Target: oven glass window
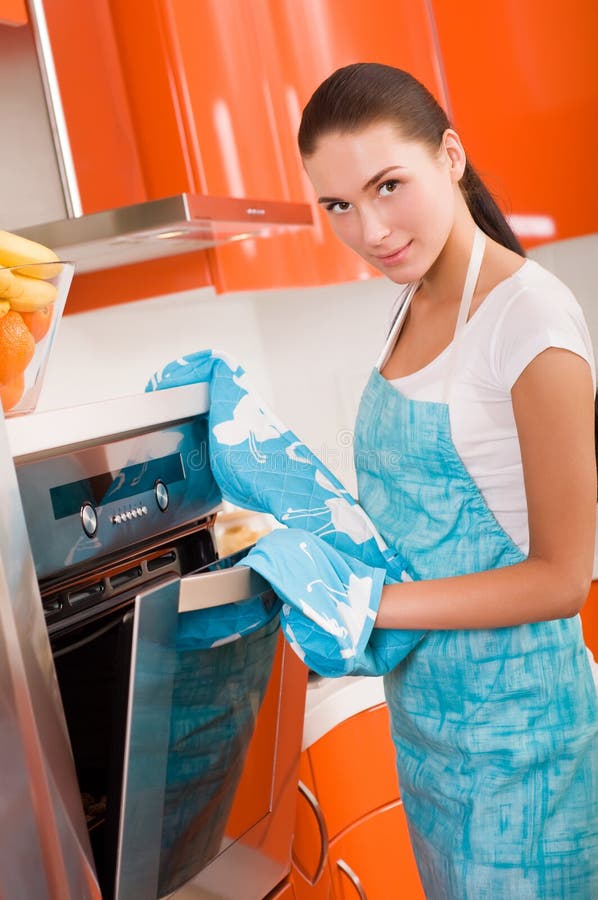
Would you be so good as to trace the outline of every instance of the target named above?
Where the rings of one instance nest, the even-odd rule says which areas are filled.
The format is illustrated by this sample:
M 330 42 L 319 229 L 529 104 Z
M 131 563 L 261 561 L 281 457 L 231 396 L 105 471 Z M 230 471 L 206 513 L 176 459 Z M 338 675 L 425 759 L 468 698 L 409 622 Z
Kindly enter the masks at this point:
M 277 719 L 277 704 L 264 708 L 262 733 L 256 735 L 263 752 L 259 761 L 253 753 L 253 772 L 247 772 L 241 793 L 240 783 L 248 758 L 248 751 L 272 671 L 278 639 L 278 621 L 277 617 L 256 631 L 215 649 L 178 651 L 174 683 L 160 865 L 159 892 L 161 897 L 193 877 L 228 844 L 236 839 L 268 813 L 270 808 Z

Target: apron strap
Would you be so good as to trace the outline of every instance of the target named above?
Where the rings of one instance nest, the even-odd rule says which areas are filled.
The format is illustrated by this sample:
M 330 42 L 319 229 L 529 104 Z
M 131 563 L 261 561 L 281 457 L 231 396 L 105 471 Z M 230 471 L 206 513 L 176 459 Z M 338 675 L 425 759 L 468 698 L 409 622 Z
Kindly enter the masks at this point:
M 473 296 L 479 275 L 485 247 L 485 235 L 480 229 L 476 227 L 465 281 L 456 324 L 448 360 L 447 370 L 444 381 L 442 402 L 447 403 L 458 360 L 458 350 L 459 338 L 468 317 Z M 396 342 L 397 337 L 402 327 L 413 297 L 420 284 L 419 280 L 407 286 L 406 295 L 399 308 L 384 346 L 376 364 L 376 368 L 379 372 L 384 366 Z
M 421 282 L 417 281 L 410 284 L 403 291 L 404 297 L 395 316 L 381 353 L 376 362 L 375 368 L 379 371 L 383 368 L 389 357 L 393 349 L 403 324 L 412 299 Z
M 485 235 L 480 229 L 476 227 L 466 276 L 451 348 L 450 348 L 447 368 L 444 380 L 442 402 L 448 404 L 450 394 L 458 361 L 461 334 L 467 321 L 475 288 L 478 280 L 485 248 Z

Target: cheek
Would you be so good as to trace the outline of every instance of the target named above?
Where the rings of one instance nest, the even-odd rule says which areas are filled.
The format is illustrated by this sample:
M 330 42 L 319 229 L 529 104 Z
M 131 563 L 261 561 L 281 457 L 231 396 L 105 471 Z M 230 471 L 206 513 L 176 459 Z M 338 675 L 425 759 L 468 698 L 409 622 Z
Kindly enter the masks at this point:
M 327 217 L 329 226 L 337 238 L 350 247 L 354 247 L 358 244 L 360 231 L 357 216 L 348 215 L 330 215 Z
M 426 223 L 428 227 L 432 226 L 435 234 L 446 236 L 454 219 L 455 209 L 454 192 L 452 186 L 443 179 L 432 180 L 427 186 L 425 194 L 421 199 L 418 211 L 422 221 Z

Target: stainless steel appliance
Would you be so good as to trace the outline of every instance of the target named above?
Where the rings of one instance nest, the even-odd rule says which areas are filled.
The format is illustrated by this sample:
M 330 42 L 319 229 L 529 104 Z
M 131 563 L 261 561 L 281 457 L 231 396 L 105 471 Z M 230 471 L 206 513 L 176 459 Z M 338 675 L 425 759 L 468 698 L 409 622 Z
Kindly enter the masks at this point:
M 84 214 L 54 60 L 52 41 L 45 18 L 45 0 L 27 0 L 29 23 L 18 28 L 0 24 L 0 108 L 2 112 L 2 140 L 0 144 L 0 218 L 3 227 L 50 247 L 62 257 L 76 263 L 77 272 L 94 271 L 203 249 L 252 237 L 267 237 L 314 225 L 310 204 L 259 198 L 225 197 L 191 193 L 151 199 L 122 207 Z
M 221 499 L 209 467 L 207 440 L 207 395 L 202 386 L 194 385 L 137 397 L 12 419 L 7 426 L 72 751 L 81 800 L 103 898 L 119 900 L 154 900 L 159 897 L 217 897 L 226 900 L 261 900 L 289 871 L 305 682 L 305 672 L 280 639 L 276 599 L 269 585 L 239 563 L 242 554 L 218 561 L 211 528 Z M 244 629 L 237 623 L 250 598 L 256 624 Z

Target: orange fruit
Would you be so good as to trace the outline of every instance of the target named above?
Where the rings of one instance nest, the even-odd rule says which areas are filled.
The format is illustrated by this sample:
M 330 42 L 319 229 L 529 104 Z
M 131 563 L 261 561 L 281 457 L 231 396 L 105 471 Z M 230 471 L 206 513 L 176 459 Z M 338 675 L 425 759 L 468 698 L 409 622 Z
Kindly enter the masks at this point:
M 33 312 L 21 312 L 20 314 L 25 324 L 33 336 L 36 343 L 42 340 L 48 332 L 52 321 L 54 308 L 52 303 Z
M 24 374 L 22 373 L 13 380 L 5 384 L 0 384 L 0 401 L 5 412 L 13 408 L 19 401 L 23 395 L 25 383 Z
M 0 316 L 0 384 L 7 384 L 15 380 L 26 368 L 33 357 L 35 349 L 35 342 L 33 336 L 26 326 L 20 314 L 10 309 L 6 314 Z

